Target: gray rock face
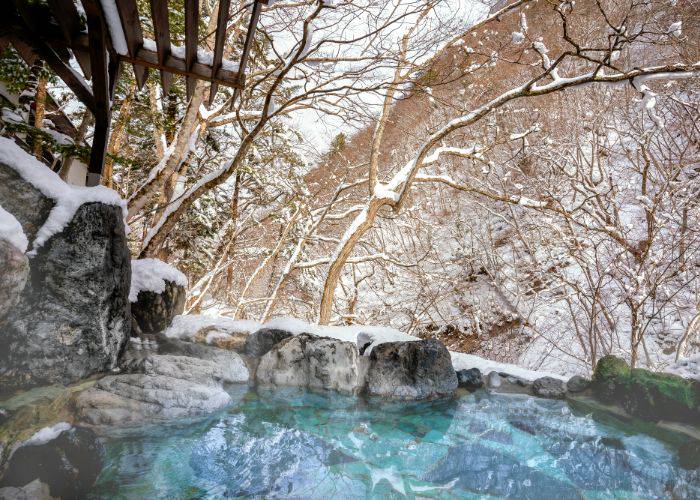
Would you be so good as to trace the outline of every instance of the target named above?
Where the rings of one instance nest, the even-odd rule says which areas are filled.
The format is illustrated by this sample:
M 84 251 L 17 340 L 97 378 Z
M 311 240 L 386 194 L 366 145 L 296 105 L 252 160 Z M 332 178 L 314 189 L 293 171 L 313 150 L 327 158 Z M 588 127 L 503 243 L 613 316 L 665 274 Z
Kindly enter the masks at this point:
M 85 428 L 71 428 L 60 433 L 56 438 L 41 444 L 29 444 L 19 447 L 10 458 L 1 485 L 26 491 L 24 486 L 37 479 L 47 484 L 51 496 L 63 498 L 83 498 L 96 480 L 101 470 L 104 447 L 92 430 Z M 42 485 L 37 485 L 40 493 Z
M 23 253 L 7 240 L 0 238 L 0 268 L 2 271 L 0 274 L 0 323 L 5 315 L 19 302 L 22 291 L 24 289 L 29 273 L 29 264 L 26 255 Z
M 17 219 L 30 242 L 32 241 L 48 216 L 55 203 L 52 199 L 46 197 L 38 190 L 29 184 L 13 169 L 0 162 L 0 204 Z
M 207 377 L 206 368 L 201 366 L 195 370 L 194 380 L 190 380 L 190 374 L 179 371 L 185 367 L 185 363 L 172 362 L 171 366 L 177 366 L 176 370 L 166 375 L 159 373 L 169 364 L 165 361 L 154 363 L 146 367 L 151 373 L 136 373 L 105 377 L 96 383 L 94 387 L 78 393 L 73 400 L 77 418 L 86 424 L 99 427 L 128 426 L 147 424 L 165 420 L 201 416 L 221 409 L 231 403 L 230 395 L 218 384 L 214 382 L 214 377 Z M 177 378 L 183 376 L 188 378 Z
M 313 390 L 333 390 L 348 394 L 359 394 L 365 385 L 367 359 L 360 356 L 354 343 L 323 337 L 318 337 L 307 334 L 301 334 L 284 340 L 275 346 L 260 359 L 256 374 L 256 381 L 262 385 L 303 387 Z
M 460 370 L 456 372 L 458 380 L 458 385 L 460 387 L 472 390 L 480 388 L 484 385 L 481 373 L 478 368 L 468 369 Z
M 576 375 L 572 377 L 567 381 L 566 386 L 568 391 L 574 393 L 578 393 L 583 391 L 589 388 L 591 381 L 584 377 Z
M 545 398 L 563 398 L 566 393 L 566 386 L 563 381 L 550 377 L 542 377 L 534 380 L 532 387 L 533 393 L 537 396 Z
M 1 332 L 3 348 L 0 352 L 0 386 L 7 390 L 30 385 L 73 382 L 93 373 L 107 370 L 114 366 L 130 332 L 130 310 L 128 298 L 130 283 L 130 259 L 120 207 L 96 203 L 89 203 L 81 206 L 70 223 L 58 234 L 48 240 L 31 260 L 29 278 L 18 304 L 6 315 Z M 3 191 L 0 203 L 21 222 L 29 220 L 29 215 L 22 216 L 26 195 L 34 189 L 26 185 L 14 196 Z M 33 231 L 25 226 L 25 233 Z M 34 224 L 35 218 L 26 224 Z
M 370 363 L 368 374 L 368 393 L 372 395 L 406 399 L 423 399 L 444 396 L 453 394 L 458 385 L 457 376 L 453 368 L 449 352 L 443 344 L 435 339 L 405 342 L 390 342 L 377 345 L 373 348 L 369 357 Z
M 256 357 L 260 357 L 267 353 L 276 345 L 283 340 L 293 336 L 290 332 L 283 330 L 271 328 L 263 328 L 252 333 L 246 338 L 244 352 L 250 356 Z
M 249 375 L 247 368 L 241 357 L 231 351 L 230 356 L 226 356 L 226 362 L 217 362 L 212 360 L 200 359 L 194 357 L 170 355 L 149 355 L 137 358 L 131 358 L 129 363 L 124 366 L 124 370 L 133 373 L 140 373 L 148 375 L 162 375 L 190 381 L 197 384 L 210 385 L 219 385 L 223 383 L 243 383 L 248 381 Z
M 245 366 L 243 358 L 235 352 L 207 345 L 168 338 L 162 335 L 156 337 L 159 346 L 158 351 L 159 354 L 169 354 L 181 356 L 187 356 L 215 362 L 220 368 L 228 370 L 241 371 L 241 365 Z
M 50 494 L 48 485 L 47 485 L 38 480 L 40 479 L 36 479 L 23 487 L 8 487 L 0 488 L 0 500 L 50 500 L 54 498 Z
M 180 314 L 184 311 L 186 292 L 185 288 L 171 281 L 165 280 L 165 289 L 161 294 L 150 291 L 139 291 L 136 302 L 131 303 L 131 314 L 141 333 L 148 334 L 152 334 L 162 332 L 170 326 L 174 317 Z

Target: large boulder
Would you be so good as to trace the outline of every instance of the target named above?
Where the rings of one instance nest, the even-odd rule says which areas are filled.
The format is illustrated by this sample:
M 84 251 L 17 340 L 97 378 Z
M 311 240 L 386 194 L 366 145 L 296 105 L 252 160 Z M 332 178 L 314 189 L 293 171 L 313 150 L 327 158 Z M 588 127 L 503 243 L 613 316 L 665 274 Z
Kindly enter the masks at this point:
M 566 385 L 562 380 L 551 377 L 542 377 L 535 380 L 532 385 L 532 388 L 534 395 L 545 398 L 553 398 L 557 399 L 564 398 L 566 394 Z
M 2 271 L 0 274 L 0 323 L 3 318 L 19 301 L 27 280 L 29 272 L 29 266 L 28 259 L 24 253 L 13 244 L 7 240 L 0 237 L 0 268 Z
M 218 361 L 202 359 L 194 357 L 173 355 L 148 355 L 141 357 L 132 357 L 123 366 L 125 371 L 131 373 L 141 373 L 149 375 L 162 375 L 190 381 L 199 384 L 209 385 L 239 383 L 244 383 L 248 381 L 249 375 L 248 369 L 242 359 L 236 353 L 224 351 L 226 357 Z
M 220 385 L 212 383 L 203 383 L 203 377 L 194 381 L 169 375 L 133 373 L 106 377 L 97 382 L 94 387 L 81 392 L 76 395 L 73 402 L 77 418 L 82 422 L 100 429 L 121 426 L 134 426 L 148 424 L 166 420 L 202 416 L 224 408 L 232 402 L 230 396 Z
M 126 244 L 125 229 L 120 208 L 99 203 L 90 203 L 81 206 L 63 231 L 53 236 L 41 247 L 31 261 L 30 277 L 18 305 L 6 316 L 2 326 L 3 348 L 0 352 L 0 385 L 6 387 L 73 382 L 93 373 L 107 370 L 115 366 L 119 354 L 130 334 L 130 311 L 128 297 L 130 277 L 130 256 Z
M 390 342 L 377 345 L 373 348 L 369 357 L 370 363 L 368 374 L 368 393 L 372 395 L 406 399 L 423 399 L 452 395 L 458 386 L 457 376 L 453 368 L 450 355 L 444 344 L 435 339 L 405 342 Z
M 190 342 L 170 338 L 162 336 L 156 336 L 158 347 L 158 353 L 192 357 L 214 362 L 223 369 L 238 373 L 245 369 L 245 363 L 241 356 L 235 352 L 226 349 L 198 343 Z
M 57 229 L 31 256 L 29 277 L 17 304 L 6 314 L 0 325 L 0 385 L 2 392 L 32 385 L 73 382 L 93 373 L 108 370 L 114 367 L 129 335 L 131 317 L 128 297 L 130 284 L 130 261 L 121 206 L 96 201 L 84 203 L 76 209 L 70 221 Z M 56 202 L 18 175 L 17 169 L 0 162 L 0 205 L 18 220 L 31 242 L 48 218 Z M 39 178 L 53 190 L 67 197 L 73 192 L 56 176 L 20 150 L 29 167 L 41 170 Z M 96 188 L 94 199 L 116 199 L 114 193 L 103 188 Z M 65 201 L 60 213 L 64 215 L 70 201 Z M 82 199 L 93 199 L 86 195 Z
M 591 385 L 591 381 L 583 376 L 575 375 L 568 380 L 566 384 L 567 390 L 571 393 L 579 393 L 584 391 L 588 389 Z
M 469 390 L 474 390 L 483 387 L 484 384 L 481 372 L 478 368 L 473 368 L 469 369 L 463 369 L 456 372 L 458 380 L 459 387 L 465 388 Z
M 276 345 L 260 359 L 256 374 L 256 383 L 266 386 L 293 386 L 317 390 L 333 390 L 347 394 L 359 394 L 364 388 L 367 363 L 365 358 L 360 355 L 355 344 L 331 338 L 319 337 L 308 334 L 301 334 L 286 339 Z
M 14 487 L 25 491 L 25 486 L 37 479 L 49 487 L 50 496 L 64 498 L 84 498 L 95 482 L 101 470 L 104 448 L 94 432 L 88 428 L 70 427 L 57 434 L 51 428 L 43 429 L 36 437 L 17 449 L 10 458 L 0 485 L 4 487 Z M 36 495 L 42 491 L 41 485 L 37 485 Z
M 247 355 L 255 357 L 260 357 L 267 353 L 276 345 L 283 340 L 292 337 L 292 333 L 285 330 L 270 328 L 262 328 L 248 335 L 245 341 L 244 351 Z
M 165 263 L 156 259 L 142 259 L 132 261 L 132 277 L 130 294 L 131 312 L 136 328 L 141 334 L 152 334 L 162 332 L 170 326 L 174 317 L 183 313 L 186 299 L 186 278 L 181 272 Z

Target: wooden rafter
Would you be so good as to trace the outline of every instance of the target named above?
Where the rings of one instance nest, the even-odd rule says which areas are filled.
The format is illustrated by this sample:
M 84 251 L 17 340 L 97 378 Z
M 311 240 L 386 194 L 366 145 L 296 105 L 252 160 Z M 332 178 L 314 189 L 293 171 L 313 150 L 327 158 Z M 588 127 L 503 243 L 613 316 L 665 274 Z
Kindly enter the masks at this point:
M 139 51 L 143 46 L 143 38 L 137 5 L 135 0 L 120 0 L 118 10 L 122 27 L 125 37 L 128 53 L 131 58 L 135 58 Z M 147 77 L 148 69 L 145 65 L 133 64 L 134 75 L 139 89 L 143 88 Z
M 5 0 L 9 6 L 0 18 L 0 43 L 13 43 L 25 59 L 33 60 L 35 54 L 47 63 L 94 115 L 95 122 L 88 180 L 88 186 L 99 182 L 105 156 L 111 116 L 111 103 L 123 61 L 132 64 L 139 89 L 145 84 L 149 67 L 160 71 L 163 93 L 167 95 L 172 82 L 172 74 L 185 76 L 188 99 L 192 97 L 197 79 L 211 82 L 209 102 L 213 102 L 220 84 L 235 88 L 234 101 L 244 83 L 244 71 L 252 45 L 253 36 L 263 4 L 268 4 L 268 0 L 253 0 L 253 8 L 244 47 L 237 70 L 224 63 L 224 51 L 226 43 L 226 30 L 229 20 L 230 0 L 220 0 L 213 51 L 210 62 L 198 52 L 199 32 L 199 0 L 184 0 L 185 12 L 185 48 L 174 53 L 170 37 L 167 0 L 149 0 L 155 40 L 155 49 L 144 41 L 137 0 L 80 0 L 87 19 L 87 29 L 73 0 L 47 0 L 46 3 L 27 0 Z M 116 27 L 105 20 L 115 7 L 127 47 L 116 47 L 113 38 Z M 83 74 L 91 81 L 91 86 L 71 65 L 72 56 L 77 61 Z
M 213 77 L 221 67 L 223 58 L 223 54 L 226 37 L 226 29 L 229 17 L 230 4 L 230 0 L 220 0 L 219 4 L 215 42 L 211 72 Z M 218 89 L 218 83 L 213 82 L 211 86 L 209 98 L 209 106 L 213 103 L 215 97 Z
M 150 0 L 155 39 L 157 51 L 158 63 L 162 68 L 165 64 L 166 58 L 170 55 L 171 51 L 170 33 L 168 15 L 168 4 L 167 0 Z M 170 73 L 161 69 L 160 74 L 163 94 L 168 95 L 172 81 L 172 77 Z
M 90 59 L 95 107 L 93 113 L 95 121 L 90 161 L 88 168 L 87 186 L 99 185 L 107 146 L 111 113 L 111 101 L 109 77 L 109 65 L 107 48 L 106 29 L 103 23 L 102 12 L 94 0 L 80 0 L 86 13 L 90 46 Z
M 78 11 L 73 0 L 49 0 L 49 5 L 51 6 L 59 26 L 68 45 L 72 45 L 74 39 L 80 35 L 82 30 L 82 25 Z M 87 79 L 91 78 L 89 58 L 86 54 L 75 54 L 78 63 L 83 73 Z
M 199 37 L 199 0 L 185 0 L 185 63 L 187 72 L 191 72 L 197 57 L 197 49 Z M 195 78 L 191 76 L 186 76 L 186 90 L 188 100 L 192 97 L 195 85 Z

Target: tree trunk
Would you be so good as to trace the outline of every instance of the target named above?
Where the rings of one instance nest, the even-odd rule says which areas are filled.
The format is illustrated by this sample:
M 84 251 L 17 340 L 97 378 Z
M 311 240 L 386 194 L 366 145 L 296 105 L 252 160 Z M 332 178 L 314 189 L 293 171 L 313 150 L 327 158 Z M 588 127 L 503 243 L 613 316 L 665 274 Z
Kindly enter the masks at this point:
M 319 314 L 319 325 L 328 325 L 332 312 L 333 302 L 336 288 L 343 268 L 357 243 L 366 232 L 373 224 L 377 213 L 380 207 L 388 203 L 386 199 L 371 198 L 367 208 L 357 216 L 351 226 L 352 230 L 350 234 L 346 234 L 336 250 L 335 257 L 332 261 L 325 281 Z
M 102 178 L 102 183 L 109 188 L 114 188 L 113 179 L 114 155 L 118 155 L 121 150 L 128 122 L 131 116 L 131 110 L 134 96 L 135 84 L 131 84 L 122 102 L 118 118 L 114 126 L 109 140 L 106 158 L 105 157 L 104 172 Z
M 35 96 L 35 116 L 34 125 L 37 131 L 41 130 L 45 113 L 47 87 L 48 79 L 44 76 L 39 76 Z M 34 141 L 33 152 L 34 156 L 40 158 L 42 154 L 42 141 L 41 136 L 37 134 Z
M 78 145 L 84 141 L 88 128 L 92 125 L 94 118 L 91 112 L 87 108 L 83 114 L 81 122 L 75 134 L 74 140 L 74 144 Z M 74 160 L 74 157 L 69 157 L 64 162 L 59 173 L 60 178 L 65 181 L 67 180 L 71 165 Z

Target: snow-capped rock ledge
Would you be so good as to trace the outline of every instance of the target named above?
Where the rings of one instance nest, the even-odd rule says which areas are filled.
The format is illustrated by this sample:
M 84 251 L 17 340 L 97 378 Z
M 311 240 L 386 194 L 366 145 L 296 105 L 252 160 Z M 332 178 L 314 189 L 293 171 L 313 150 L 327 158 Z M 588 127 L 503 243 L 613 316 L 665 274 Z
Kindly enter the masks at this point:
M 85 203 L 99 202 L 108 205 L 120 206 L 125 218 L 127 211 L 126 202 L 114 191 L 103 186 L 87 187 L 72 186 L 63 181 L 58 175 L 22 149 L 9 138 L 0 137 L 0 162 L 13 170 L 25 181 L 30 184 L 44 195 L 55 202 L 47 218 L 36 234 L 32 243 L 32 248 L 29 254 L 34 255 L 38 249 L 52 236 L 62 231 L 73 218 L 78 208 Z
M 166 287 L 166 280 L 185 288 L 187 287 L 188 281 L 186 277 L 182 272 L 166 263 L 157 259 L 149 258 L 145 258 L 131 261 L 131 283 L 129 297 L 130 302 L 136 302 L 140 291 L 147 291 L 159 294 L 164 292 Z
M 188 340 L 196 340 L 198 332 L 208 328 L 207 336 L 199 336 L 209 343 L 238 334 L 249 334 L 262 328 L 284 330 L 296 335 L 304 333 L 356 343 L 359 333 L 372 337 L 373 342 L 369 349 L 377 345 L 388 342 L 421 340 L 417 337 L 406 334 L 390 327 L 356 325 L 344 326 L 325 326 L 310 324 L 298 319 L 285 317 L 275 318 L 263 324 L 253 320 L 236 320 L 221 316 L 184 315 L 175 317 L 171 326 L 164 333 L 166 337 Z M 450 351 L 453 366 L 456 371 L 464 369 L 477 368 L 484 374 L 494 371 L 511 375 L 527 381 L 533 381 L 542 377 L 551 377 L 564 381 L 569 378 L 565 375 L 527 369 L 513 364 L 501 363 L 468 354 Z

